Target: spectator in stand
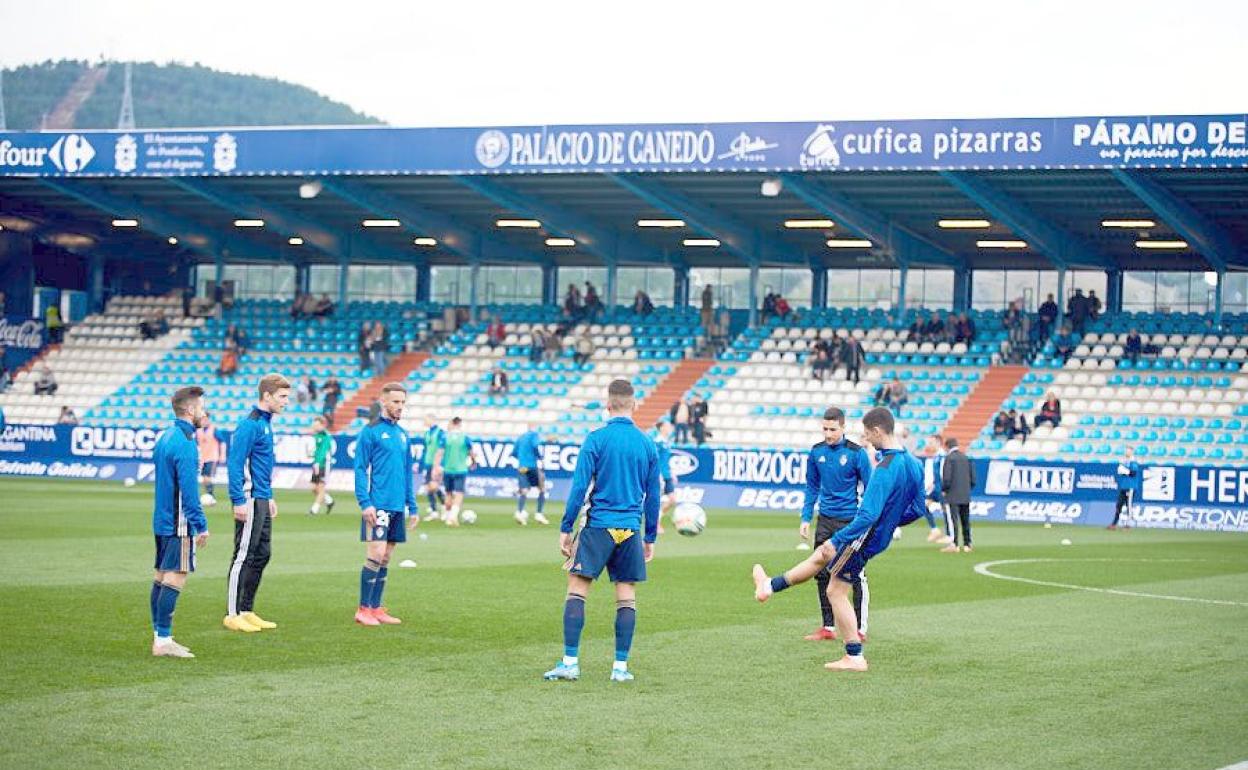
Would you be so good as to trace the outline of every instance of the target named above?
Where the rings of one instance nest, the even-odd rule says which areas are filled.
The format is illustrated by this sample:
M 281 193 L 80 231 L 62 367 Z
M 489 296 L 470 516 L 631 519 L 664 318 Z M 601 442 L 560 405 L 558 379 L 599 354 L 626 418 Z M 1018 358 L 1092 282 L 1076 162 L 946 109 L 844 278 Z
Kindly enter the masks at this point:
M 792 309 L 786 299 L 782 296 L 778 294 L 774 294 L 774 311 L 779 318 L 787 319 Z
M 888 397 L 889 383 L 885 382 L 881 382 L 873 394 L 873 406 L 878 407 L 884 406 Z
M 1003 317 L 1003 326 L 1008 332 L 1009 339 L 1012 344 L 1018 344 L 1021 340 L 1025 338 L 1023 331 L 1023 312 L 1021 300 L 1014 300 L 1009 305 Z
M 775 300 L 776 296 L 774 293 L 768 292 L 763 299 L 760 314 L 760 322 L 765 323 L 769 317 L 776 315 Z
M 45 312 L 45 328 L 47 335 L 49 344 L 60 344 L 63 340 L 64 326 L 60 316 L 59 306 L 54 305 L 49 305 Z
M 586 315 L 590 321 L 596 320 L 598 316 L 602 314 L 604 308 L 595 286 L 588 280 L 585 282 L 584 303 L 585 311 Z
M 816 340 L 812 344 L 808 354 L 807 359 L 811 367 L 812 377 L 822 382 L 826 377 L 831 366 L 830 353 L 827 341 L 823 340 Z
M 35 381 L 33 386 L 35 395 L 54 395 L 59 387 L 57 383 L 54 374 L 46 363 L 40 366 L 39 374 Z
M 650 315 L 654 310 L 654 306 L 649 295 L 644 291 L 639 289 L 635 294 L 633 306 L 633 313 L 644 317 Z
M 334 423 L 334 414 L 339 403 L 342 397 L 342 389 L 339 381 L 335 378 L 329 378 L 322 389 L 323 397 L 322 414 L 325 418 L 329 427 L 333 429 Z
M 231 340 L 227 340 L 225 348 L 220 359 L 216 374 L 219 379 L 232 378 L 239 368 L 239 358 L 237 346 Z
M 1056 321 L 1059 311 L 1058 307 L 1054 299 L 1054 295 L 1050 293 L 1040 307 L 1038 312 L 1039 324 L 1038 333 L 1041 340 L 1047 339 L 1051 335 L 1055 328 Z
M 1068 361 L 1072 354 L 1077 344 L 1076 338 L 1073 336 L 1069 327 L 1063 327 L 1059 335 L 1053 339 L 1056 354 L 1062 358 L 1064 362 Z
M 290 309 L 290 314 L 291 318 L 297 320 L 303 316 L 303 312 L 304 302 L 307 295 L 296 291 L 296 293 Z
M 530 362 L 535 363 L 539 362 L 542 358 L 545 348 L 545 337 L 546 333 L 539 327 L 535 326 L 531 332 L 529 351 L 529 358 Z
M 563 345 L 563 339 L 566 335 L 566 331 L 561 334 L 557 328 L 555 332 L 546 334 L 544 338 L 545 348 L 542 355 L 547 362 L 556 362 L 562 353 Z
M 497 348 L 498 346 L 502 345 L 506 337 L 506 328 L 498 315 L 494 315 L 492 320 L 487 329 L 487 343 L 491 349 Z
M 1001 410 L 994 419 L 992 427 L 992 432 L 993 438 L 1009 438 L 1011 434 L 1012 426 L 1011 420 L 1009 415 L 1005 410 Z
M 575 346 L 574 362 L 578 365 L 583 365 L 589 362 L 593 355 L 595 350 L 595 346 L 587 328 L 576 341 Z
M 388 328 L 383 322 L 377 322 L 373 328 L 372 341 L 370 345 L 374 375 L 379 376 L 387 370 L 390 347 L 390 341 Z
M 1028 436 L 1031 431 L 1026 418 L 1024 414 L 1019 413 L 1016 409 L 1011 409 L 1008 413 L 1010 424 L 1009 438 L 1021 437 L 1022 443 L 1026 442 Z
M 920 342 L 923 338 L 925 327 L 925 323 L 921 317 L 916 315 L 915 319 L 909 327 L 906 340 L 910 342 Z
M 1071 329 L 1080 336 L 1084 333 L 1086 322 L 1090 312 L 1090 304 L 1080 288 L 1076 288 L 1067 305 L 1067 314 Z
M 373 334 L 372 322 L 366 321 L 361 324 L 360 330 L 357 335 L 357 352 L 359 360 L 359 369 L 361 373 L 368 369 L 370 364 L 370 347 Z
M 700 296 L 700 321 L 705 331 L 711 329 L 714 320 L 713 315 L 713 289 L 708 283 L 703 289 Z
M 908 391 L 905 385 L 901 382 L 899 378 L 895 377 L 889 385 L 884 405 L 888 407 L 896 416 L 900 417 L 902 413 L 902 408 L 908 401 Z
M 306 377 L 295 384 L 294 395 L 297 403 L 302 404 L 310 402 L 310 392 L 308 386 L 309 381 Z
M 155 339 L 158 335 L 155 328 L 155 317 L 154 311 L 149 311 L 144 314 L 143 318 L 138 325 L 138 329 L 142 339 L 147 340 Z
M 686 399 L 681 399 L 674 403 L 670 410 L 670 420 L 675 428 L 675 443 L 682 444 L 688 443 L 689 438 L 690 408 L 690 402 Z
M 846 381 L 852 380 L 855 384 L 859 382 L 860 369 L 865 360 L 866 353 L 860 339 L 855 335 L 851 334 L 842 342 L 840 358 L 847 368 L 847 374 Z
M 1137 329 L 1132 328 L 1127 337 L 1124 348 L 1124 358 L 1134 364 L 1137 362 L 1142 353 L 1143 349 L 1142 339 Z
M 938 311 L 931 315 L 924 329 L 923 341 L 928 342 L 936 342 L 943 341 L 946 331 L 946 325 L 941 313 Z
M 249 340 L 247 335 L 242 329 L 231 323 L 227 328 L 225 338 L 226 344 L 233 343 L 235 349 L 238 356 L 246 355 L 249 345 Z
M 1046 396 L 1045 400 L 1042 405 L 1039 414 L 1034 421 L 1034 426 L 1038 428 L 1043 423 L 1047 422 L 1054 428 L 1058 427 L 1061 422 L 1061 402 L 1051 390 Z
M 563 311 L 570 317 L 574 319 L 579 319 L 583 312 L 582 300 L 580 291 L 575 284 L 569 284 L 568 289 L 563 302 Z
M 954 341 L 969 345 L 974 341 L 976 334 L 976 327 L 973 321 L 967 313 L 962 313 L 958 318 L 954 337 Z
M 706 428 L 706 420 L 709 412 L 709 408 L 707 402 L 699 396 L 695 396 L 690 406 L 690 425 L 695 442 L 699 446 L 704 444 L 709 434 Z
M 334 312 L 334 304 L 327 293 L 323 293 L 319 299 L 312 303 L 312 315 L 323 318 L 332 316 Z
M 490 395 L 506 395 L 509 391 L 509 380 L 508 376 L 501 368 L 496 366 L 493 369 L 490 376 L 489 391 Z
M 60 413 L 57 420 L 57 424 L 62 425 L 68 425 L 75 426 L 79 424 L 79 420 L 72 408 L 68 406 L 62 406 Z
M 1103 306 L 1099 297 L 1097 297 L 1095 290 L 1089 290 L 1087 300 L 1089 318 L 1094 321 L 1099 319 Z

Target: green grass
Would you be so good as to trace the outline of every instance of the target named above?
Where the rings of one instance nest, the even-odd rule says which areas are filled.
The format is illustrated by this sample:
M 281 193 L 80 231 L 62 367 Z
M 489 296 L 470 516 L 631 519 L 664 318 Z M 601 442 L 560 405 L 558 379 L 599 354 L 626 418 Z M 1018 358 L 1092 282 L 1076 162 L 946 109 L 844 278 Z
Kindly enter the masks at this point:
M 1248 539 L 1237 535 L 980 525 L 975 555 L 937 554 L 914 529 L 871 565 L 872 612 L 868 675 L 833 675 L 820 664 L 841 654 L 839 645 L 801 641 L 816 619 L 814 588 L 802 586 L 757 606 L 747 573 L 755 560 L 776 571 L 796 560 L 795 520 L 773 514 L 711 510 L 709 529 L 699 538 L 664 537 L 641 592 L 631 686 L 609 684 L 613 605 L 607 585 L 592 592 L 578 683 L 544 683 L 539 674 L 559 658 L 564 580 L 553 529 L 516 528 L 506 502 L 474 502 L 482 523 L 459 531 L 426 525 L 428 541 L 411 540 L 395 556 L 419 562 L 415 570 L 392 569 L 386 603 L 405 625 L 368 630 L 351 624 L 362 554 L 354 505 L 343 498 L 334 517 L 308 518 L 306 493 L 286 493 L 257 607 L 281 628 L 249 637 L 220 628 L 232 528 L 223 504 L 210 516 L 214 535 L 178 606 L 174 634 L 197 653 L 196 660 L 151 659 L 147 603 L 151 561 L 150 488 L 97 483 L 2 480 L 0 495 L 0 767 L 430 767 L 481 768 L 1110 767 L 1215 768 L 1248 758 L 1248 608 L 1101 594 L 995 580 L 972 571 L 981 560 L 1050 558 L 1068 560 L 1001 566 L 999 572 L 1038 580 L 1248 603 Z

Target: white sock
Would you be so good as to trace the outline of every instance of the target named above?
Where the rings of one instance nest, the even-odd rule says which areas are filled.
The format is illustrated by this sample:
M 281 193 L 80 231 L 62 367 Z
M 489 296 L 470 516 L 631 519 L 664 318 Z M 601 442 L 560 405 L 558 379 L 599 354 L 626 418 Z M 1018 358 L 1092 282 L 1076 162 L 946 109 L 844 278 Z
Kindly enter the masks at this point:
M 579 658 L 575 656 L 569 656 L 565 655 L 562 660 L 562 664 L 566 666 L 574 666 L 578 664 Z
M 618 660 L 614 662 L 613 667 L 614 670 L 627 671 L 628 666 L 626 661 L 618 661 Z
M 161 644 L 168 643 L 172 641 L 172 636 L 162 636 L 158 633 L 154 631 L 154 638 L 156 642 Z
M 835 631 L 835 627 L 833 626 L 826 626 L 826 624 L 823 628 L 828 631 Z

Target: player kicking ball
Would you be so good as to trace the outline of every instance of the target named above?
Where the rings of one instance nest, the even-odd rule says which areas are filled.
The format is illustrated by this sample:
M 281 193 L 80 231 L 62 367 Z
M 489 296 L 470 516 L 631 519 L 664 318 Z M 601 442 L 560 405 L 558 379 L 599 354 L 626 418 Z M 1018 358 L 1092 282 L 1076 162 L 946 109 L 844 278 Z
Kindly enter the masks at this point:
M 172 638 L 172 621 L 176 605 L 189 573 L 195 570 L 196 549 L 205 546 L 209 536 L 208 525 L 197 494 L 196 475 L 199 468 L 199 454 L 195 437 L 195 429 L 208 424 L 202 401 L 203 388 L 187 387 L 175 392 L 171 400 L 175 418 L 173 425 L 160 435 L 154 447 L 155 496 L 153 514 L 153 528 L 156 550 L 154 580 L 150 596 L 150 608 L 154 637 L 151 655 L 193 659 L 195 654 Z
M 646 563 L 653 559 L 660 499 L 658 457 L 654 442 L 637 428 L 632 419 L 636 404 L 632 385 L 626 380 L 614 380 L 608 388 L 608 424 L 590 433 L 581 448 L 560 528 L 560 551 L 567 559 L 564 566 L 569 572 L 563 619 L 564 635 L 564 658 L 543 676 L 547 680 L 579 680 L 579 643 L 585 620 L 585 601 L 592 583 L 605 567 L 615 587 L 617 609 L 615 621 L 615 660 L 610 677 L 611 682 L 629 682 L 634 678 L 627 665 L 636 624 L 636 583 L 646 581 Z M 584 525 L 574 539 L 572 530 L 592 481 L 593 487 Z
M 383 385 L 380 401 L 381 413 L 377 422 L 366 427 L 358 437 L 355 456 L 355 492 L 361 511 L 361 541 L 366 542 L 366 561 L 360 576 L 360 601 L 354 620 L 363 627 L 402 623 L 400 619 L 389 614 L 382 604 L 389 563 L 396 544 L 406 541 L 405 516 L 418 521 L 409 438 L 399 424 L 407 396 L 405 388 L 398 381 Z
M 671 441 L 673 426 L 669 421 L 665 420 L 657 424 L 657 437 L 655 441 L 659 463 L 662 496 L 658 528 L 658 534 L 664 534 L 662 523 L 664 516 L 668 516 L 677 504 L 675 477 L 671 469 L 672 450 Z
M 463 432 L 462 418 L 456 417 L 451 420 L 448 430 L 441 435 L 433 463 L 433 477 L 441 474 L 447 498 L 444 522 L 449 527 L 459 527 L 459 515 L 464 496 L 467 476 L 470 470 L 475 469 L 476 461 L 472 453 L 473 440 Z
M 838 630 L 845 644 L 845 655 L 839 660 L 825 664 L 825 668 L 835 671 L 865 672 L 868 668 L 858 627 L 858 619 L 850 598 L 851 589 L 860 583 L 863 572 L 870 559 L 887 549 L 897 528 L 921 518 L 924 512 L 923 475 L 919 463 L 901 445 L 894 435 L 894 417 L 888 409 L 876 406 L 863 417 L 863 438 L 880 452 L 880 459 L 871 475 L 854 518 L 820 546 L 805 560 L 781 575 L 770 577 L 759 563 L 753 566 L 755 598 L 764 603 L 775 593 L 809 580 L 826 569 L 831 576 L 827 591 Z

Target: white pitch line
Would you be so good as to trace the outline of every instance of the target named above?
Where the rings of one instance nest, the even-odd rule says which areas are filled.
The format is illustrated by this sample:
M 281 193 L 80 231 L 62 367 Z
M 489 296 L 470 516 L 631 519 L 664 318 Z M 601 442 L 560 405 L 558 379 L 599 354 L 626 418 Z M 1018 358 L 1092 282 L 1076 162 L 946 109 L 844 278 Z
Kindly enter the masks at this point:
M 1193 561 L 1199 560 L 1110 559 L 1074 559 L 1036 558 L 1034 559 L 1014 559 L 983 562 L 974 565 L 974 571 L 979 574 L 998 579 L 1048 587 L 1053 587 L 1114 595 L 1228 606 L 1248 607 L 1248 603 L 1227 600 L 1198 598 L 1149 593 L 1117 589 L 1092 587 L 999 574 L 990 570 L 999 565 L 1038 563 L 1099 561 L 1104 562 L 1127 561 L 1158 562 Z

